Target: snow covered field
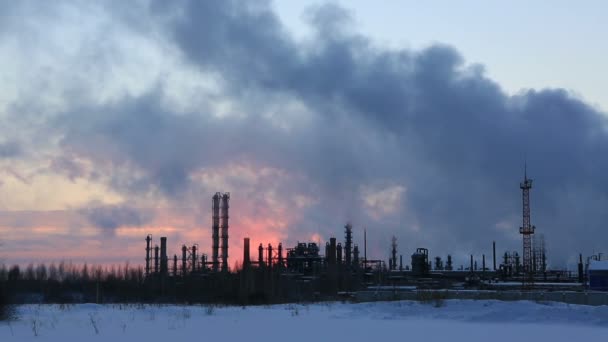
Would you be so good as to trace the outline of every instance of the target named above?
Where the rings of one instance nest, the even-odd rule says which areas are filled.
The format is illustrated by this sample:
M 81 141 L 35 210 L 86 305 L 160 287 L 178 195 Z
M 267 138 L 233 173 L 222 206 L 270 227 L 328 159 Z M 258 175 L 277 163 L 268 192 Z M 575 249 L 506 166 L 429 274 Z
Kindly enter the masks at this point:
M 245 307 L 116 305 L 83 304 L 64 307 L 57 305 L 28 305 L 17 308 L 19 319 L 10 323 L 0 323 L 0 341 L 157 341 L 176 342 L 175 338 L 208 341 L 218 339 L 222 341 L 257 341 L 279 339 L 294 341 L 359 341 L 378 342 L 379 338 L 389 338 L 393 341 L 516 341 L 546 340 L 551 341 L 608 341 L 608 306 L 595 307 L 550 303 L 483 301 L 447 300 L 441 307 L 411 301 L 351 304 L 331 303 Z

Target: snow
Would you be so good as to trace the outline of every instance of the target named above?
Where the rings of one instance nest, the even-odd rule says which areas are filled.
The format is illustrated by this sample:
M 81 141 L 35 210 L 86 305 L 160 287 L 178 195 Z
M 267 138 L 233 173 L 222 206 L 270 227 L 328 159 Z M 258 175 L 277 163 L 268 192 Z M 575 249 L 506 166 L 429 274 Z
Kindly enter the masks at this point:
M 0 323 L 0 341 L 157 341 L 172 342 L 178 339 L 237 341 L 250 341 L 284 339 L 291 341 L 362 341 L 373 342 L 379 339 L 439 341 L 505 341 L 543 339 L 554 342 L 578 340 L 589 341 L 608 341 L 608 306 L 582 306 L 557 303 L 507 302 L 484 300 L 448 300 L 440 303 L 423 303 L 410 301 L 361 303 L 357 304 L 341 303 L 293 304 L 269 306 L 225 307 L 202 306 L 106 305 L 85 304 L 65 306 L 53 305 L 25 305 L 17 308 L 19 320 L 9 323 Z
M 579 282 L 536 282 L 535 281 L 534 286 L 542 286 L 563 287 L 572 287 L 583 286 L 583 284 Z M 497 282 L 493 283 L 487 283 L 488 285 L 497 286 L 517 286 L 521 287 L 522 286 L 522 282 Z

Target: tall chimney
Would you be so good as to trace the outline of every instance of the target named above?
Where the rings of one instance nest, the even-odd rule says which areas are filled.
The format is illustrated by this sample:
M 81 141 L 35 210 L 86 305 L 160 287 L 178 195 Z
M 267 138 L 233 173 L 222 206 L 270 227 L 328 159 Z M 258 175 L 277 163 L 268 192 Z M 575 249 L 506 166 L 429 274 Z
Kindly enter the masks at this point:
M 178 272 L 177 271 L 177 266 L 178 260 L 177 255 L 174 254 L 173 263 L 173 276 L 176 277 L 177 277 Z
M 182 276 L 186 276 L 187 272 L 187 247 L 188 246 L 184 245 L 182 247 Z
M 154 272 L 157 273 L 159 272 L 159 249 L 158 245 L 155 245 L 154 250 Z
M 160 267 L 160 271 L 161 275 L 166 276 L 168 272 L 168 267 L 167 246 L 167 237 L 161 237 L 160 239 L 161 243 L 160 252 L 161 256 Z
M 364 267 L 367 267 L 367 242 L 366 233 L 366 229 L 364 229 Z
M 271 244 L 269 242 L 267 252 L 268 254 L 267 259 L 268 267 L 271 268 L 272 268 L 272 255 L 273 249 Z
M 493 241 L 493 270 L 496 271 L 496 243 L 497 242 Z
M 279 243 L 278 248 L 278 266 L 280 270 L 284 265 L 283 256 L 283 250 L 282 243 Z
M 250 267 L 250 239 L 246 237 L 245 239 L 244 237 L 244 250 L 243 265 L 243 269 L 246 269 Z
M 258 249 L 258 264 L 260 268 L 264 266 L 264 263 L 263 258 L 264 260 L 263 251 L 263 246 L 261 242 Z
M 578 280 L 580 283 L 584 283 L 585 278 L 584 275 L 584 271 L 582 254 L 579 254 L 578 273 Z
M 228 230 L 229 226 L 228 222 L 229 218 L 229 204 L 230 194 L 225 192 L 222 196 L 221 201 L 221 248 L 222 264 L 221 268 L 222 272 L 228 272 Z
M 474 270 L 473 256 L 471 253 L 470 258 L 470 271 L 473 272 Z
M 329 255 L 328 260 L 329 264 L 336 264 L 336 257 L 337 251 L 336 238 L 331 236 L 330 241 Z
M 192 248 L 192 272 L 196 272 L 197 270 L 197 245 L 193 245 Z

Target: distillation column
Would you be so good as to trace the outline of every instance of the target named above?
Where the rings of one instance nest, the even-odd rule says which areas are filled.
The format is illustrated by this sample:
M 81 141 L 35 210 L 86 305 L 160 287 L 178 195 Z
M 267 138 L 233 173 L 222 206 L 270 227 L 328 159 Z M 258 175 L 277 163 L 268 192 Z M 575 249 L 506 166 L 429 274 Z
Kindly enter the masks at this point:
M 221 250 L 222 264 L 221 268 L 222 272 L 228 272 L 228 233 L 229 223 L 228 225 L 229 217 L 229 205 L 230 193 L 224 193 L 221 198 Z
M 217 272 L 219 268 L 219 241 L 220 219 L 220 199 L 221 195 L 218 191 L 212 198 L 212 271 Z
M 147 235 L 146 240 L 146 263 L 145 272 L 146 276 L 150 275 L 151 252 L 151 243 L 152 237 L 151 235 Z
M 344 251 L 345 257 L 344 255 L 346 267 L 348 268 L 352 266 L 352 244 L 353 246 L 352 239 L 352 224 L 348 222 L 345 226 L 345 246 Z

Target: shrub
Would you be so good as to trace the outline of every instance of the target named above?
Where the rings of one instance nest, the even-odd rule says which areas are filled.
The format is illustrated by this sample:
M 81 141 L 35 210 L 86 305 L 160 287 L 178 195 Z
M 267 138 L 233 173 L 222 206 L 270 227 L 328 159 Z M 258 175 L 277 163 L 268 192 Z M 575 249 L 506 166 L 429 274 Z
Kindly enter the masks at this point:
M 5 284 L 1 283 L 0 284 L 0 321 L 7 320 L 13 318 L 13 307 L 10 302 L 7 289 L 6 290 Z

